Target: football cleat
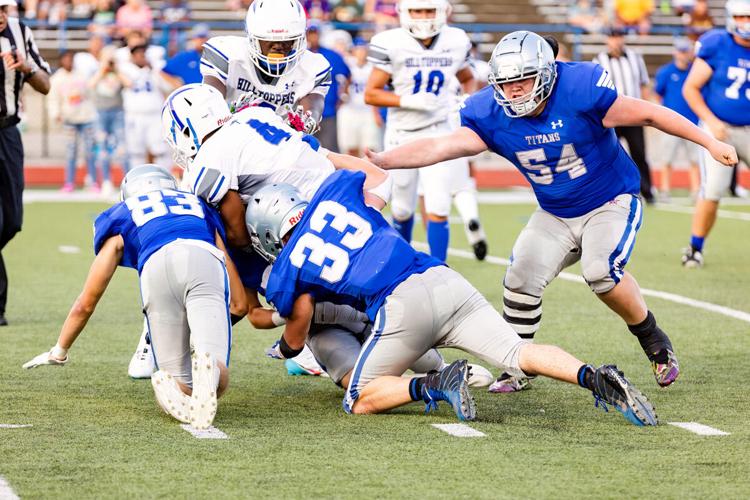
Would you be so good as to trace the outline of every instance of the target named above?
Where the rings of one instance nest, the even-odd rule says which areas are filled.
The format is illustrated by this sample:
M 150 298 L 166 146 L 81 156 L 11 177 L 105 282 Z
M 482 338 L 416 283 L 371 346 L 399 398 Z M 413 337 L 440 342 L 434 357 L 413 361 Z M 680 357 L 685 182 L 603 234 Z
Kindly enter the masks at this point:
M 425 378 L 423 389 L 423 399 L 426 404 L 426 413 L 438 408 L 438 401 L 445 401 L 451 404 L 459 420 L 464 421 L 470 421 L 475 419 L 476 415 L 475 403 L 470 394 L 468 388 L 469 368 L 467 360 L 459 360 L 452 363 L 438 372 L 428 374 Z
M 702 252 L 698 250 L 695 250 L 691 247 L 683 249 L 682 262 L 683 267 L 688 268 L 702 268 L 704 265 L 704 261 L 703 257 Z
M 495 393 L 510 393 L 524 390 L 531 389 L 530 380 L 528 377 L 522 377 L 512 376 L 508 373 L 504 373 L 488 387 L 488 392 Z
M 486 258 L 488 251 L 488 246 L 486 240 L 486 236 L 478 220 L 472 218 L 466 226 L 467 237 L 472 247 L 475 256 L 477 260 L 482 261 Z
M 151 349 L 150 340 L 148 337 L 148 330 L 145 329 L 142 335 L 137 348 L 130 361 L 128 368 L 128 376 L 134 379 L 150 379 L 156 368 Z
M 302 352 L 294 358 L 288 359 L 285 362 L 285 366 L 289 375 L 297 376 L 298 375 L 305 375 L 327 377 L 329 376 L 323 369 L 317 361 L 312 352 L 307 345 L 305 345 Z
M 219 382 L 218 378 L 220 373 L 214 357 L 207 353 L 194 352 L 192 356 L 192 379 L 193 385 L 192 394 L 189 400 L 189 408 L 190 424 L 197 429 L 207 429 L 211 426 L 217 411 L 217 390 Z
M 604 365 L 595 370 L 593 378 L 593 388 L 592 393 L 595 399 L 595 406 L 603 408 L 605 412 L 609 411 L 607 404 L 612 406 L 621 413 L 629 421 L 637 426 L 658 425 L 658 419 L 653 406 L 646 396 L 642 393 L 625 378 L 623 372 L 617 369 L 616 365 Z
M 654 359 L 651 360 L 652 368 L 657 383 L 662 387 L 666 387 L 673 383 L 678 377 L 680 372 L 678 360 L 673 352 L 669 349 L 665 349 L 667 361 L 664 363 L 659 363 Z
M 158 404 L 166 413 L 181 422 L 188 424 L 190 423 L 189 407 L 190 403 L 190 398 L 181 390 L 176 381 L 169 373 L 159 370 L 150 377 L 155 396 Z

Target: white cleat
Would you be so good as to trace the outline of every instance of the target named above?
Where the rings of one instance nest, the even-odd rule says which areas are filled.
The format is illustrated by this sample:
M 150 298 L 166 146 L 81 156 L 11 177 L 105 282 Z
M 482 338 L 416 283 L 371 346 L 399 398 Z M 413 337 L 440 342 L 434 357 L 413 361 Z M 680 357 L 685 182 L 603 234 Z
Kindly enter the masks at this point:
M 300 354 L 293 358 L 286 360 L 285 366 L 289 375 L 305 375 L 327 377 L 329 376 L 323 369 L 317 361 L 312 352 L 306 344 Z
M 153 357 L 150 343 L 146 340 L 147 330 L 144 330 L 137 348 L 130 361 L 128 368 L 128 375 L 134 379 L 147 379 L 151 378 L 156 369 L 155 363 Z
M 188 424 L 190 423 L 189 407 L 190 403 L 190 399 L 187 395 L 183 393 L 176 381 L 169 373 L 159 370 L 150 377 L 155 396 L 158 404 L 165 412 L 179 421 Z
M 190 424 L 197 429 L 207 429 L 211 426 L 217 411 L 217 391 L 219 380 L 219 370 L 215 359 L 208 353 L 204 353 L 194 352 L 192 356 L 192 378 L 193 384 L 192 395 L 189 399 L 189 406 Z

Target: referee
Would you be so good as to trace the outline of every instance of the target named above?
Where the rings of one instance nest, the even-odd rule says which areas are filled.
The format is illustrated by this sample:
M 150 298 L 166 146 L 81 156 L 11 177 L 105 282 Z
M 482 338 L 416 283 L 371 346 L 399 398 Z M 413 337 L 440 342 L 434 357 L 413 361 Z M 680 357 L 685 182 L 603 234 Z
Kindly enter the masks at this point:
M 17 19 L 8 16 L 8 8 L 16 5 L 16 0 L 0 0 L 0 56 L 2 60 L 0 67 L 0 251 L 21 230 L 23 210 L 22 197 L 24 185 L 23 168 L 23 147 L 20 134 L 16 126 L 20 121 L 18 117 L 20 96 L 22 87 L 26 83 L 42 94 L 46 94 L 50 91 L 49 66 L 42 58 L 34 41 L 31 30 Z M 0 326 L 6 326 L 5 309 L 7 300 L 8 282 L 4 261 L 0 253 Z
M 598 54 L 593 60 L 604 68 L 610 75 L 616 87 L 618 94 L 636 98 L 643 98 L 648 91 L 649 76 L 643 57 L 638 53 L 626 47 L 624 40 L 624 31 L 615 27 L 606 30 L 607 38 L 607 50 Z M 633 127 L 616 127 L 615 131 L 618 137 L 626 140 L 631 157 L 638 167 L 641 178 L 641 194 L 648 203 L 654 203 L 649 166 L 646 159 L 644 129 L 640 126 Z

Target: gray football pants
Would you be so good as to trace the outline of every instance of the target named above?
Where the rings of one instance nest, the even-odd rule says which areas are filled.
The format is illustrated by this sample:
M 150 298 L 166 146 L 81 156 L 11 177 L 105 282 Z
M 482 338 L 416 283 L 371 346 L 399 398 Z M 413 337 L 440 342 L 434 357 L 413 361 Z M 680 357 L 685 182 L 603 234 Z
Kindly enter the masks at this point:
M 512 374 L 522 376 L 523 372 L 519 368 L 519 350 L 526 342 L 519 337 L 501 316 L 469 282 L 454 270 L 444 266 L 429 268 L 425 273 L 412 275 L 398 286 L 387 298 L 375 319 L 373 333 L 364 344 L 357 360 L 343 404 L 346 412 L 350 413 L 363 388 L 374 379 L 384 376 L 400 376 L 421 356 L 433 347 L 451 347 L 460 349 Z
M 226 270 L 223 260 L 206 248 L 178 240 L 163 247 L 150 257 L 144 266 L 140 276 L 143 310 L 147 320 L 153 355 L 158 369 L 166 371 L 183 383 L 191 385 L 191 343 L 196 351 L 209 353 L 228 366 L 231 346 L 231 324 L 229 320 L 229 288 Z

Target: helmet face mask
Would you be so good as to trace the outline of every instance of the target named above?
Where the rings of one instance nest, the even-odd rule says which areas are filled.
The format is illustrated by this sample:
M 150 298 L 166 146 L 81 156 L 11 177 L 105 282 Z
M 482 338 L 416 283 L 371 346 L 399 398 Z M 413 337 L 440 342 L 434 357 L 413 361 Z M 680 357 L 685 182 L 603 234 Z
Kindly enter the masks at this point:
M 209 85 L 199 84 L 190 84 L 179 88 L 171 93 L 166 99 L 162 112 L 162 131 L 163 137 L 172 150 L 175 163 L 183 168 L 187 168 L 188 164 L 198 152 L 206 136 L 220 127 L 231 118 L 231 112 L 223 97 L 219 91 Z
M 245 220 L 254 250 L 268 262 L 273 263 L 281 252 L 284 245 L 283 239 L 296 225 L 301 219 L 308 204 L 295 187 L 288 184 L 271 184 L 263 187 L 251 196 L 246 209 Z
M 450 10 L 449 4 L 444 0 L 401 0 L 397 7 L 401 27 L 406 30 L 414 37 L 418 39 L 427 39 L 436 36 L 447 22 L 447 20 Z M 425 15 L 424 11 L 433 11 L 433 15 Z M 420 15 L 415 12 L 422 12 Z
M 306 17 L 303 9 L 297 0 L 256 0 L 249 8 L 246 18 L 245 27 L 249 44 L 249 54 L 252 61 L 258 70 L 270 77 L 279 77 L 294 67 L 306 49 Z M 278 49 L 278 41 L 289 47 L 284 47 L 283 53 Z
M 730 33 L 745 40 L 750 40 L 750 0 L 729 0 L 726 4 L 726 30 Z M 745 18 L 740 20 L 736 18 Z
M 173 176 L 165 169 L 155 164 L 144 164 L 131 169 L 126 175 L 121 185 L 121 201 L 136 196 L 141 196 L 151 192 L 165 189 L 178 190 L 177 182 Z
M 534 113 L 545 100 L 550 96 L 557 76 L 554 53 L 548 43 L 541 37 L 534 33 L 526 31 L 518 31 L 505 36 L 494 49 L 490 62 L 491 72 L 488 79 L 489 83 L 493 86 L 495 99 L 507 115 L 513 118 L 527 116 Z M 525 80 L 534 78 L 532 88 L 524 95 L 512 97 L 507 95 L 503 88 L 504 84 Z

